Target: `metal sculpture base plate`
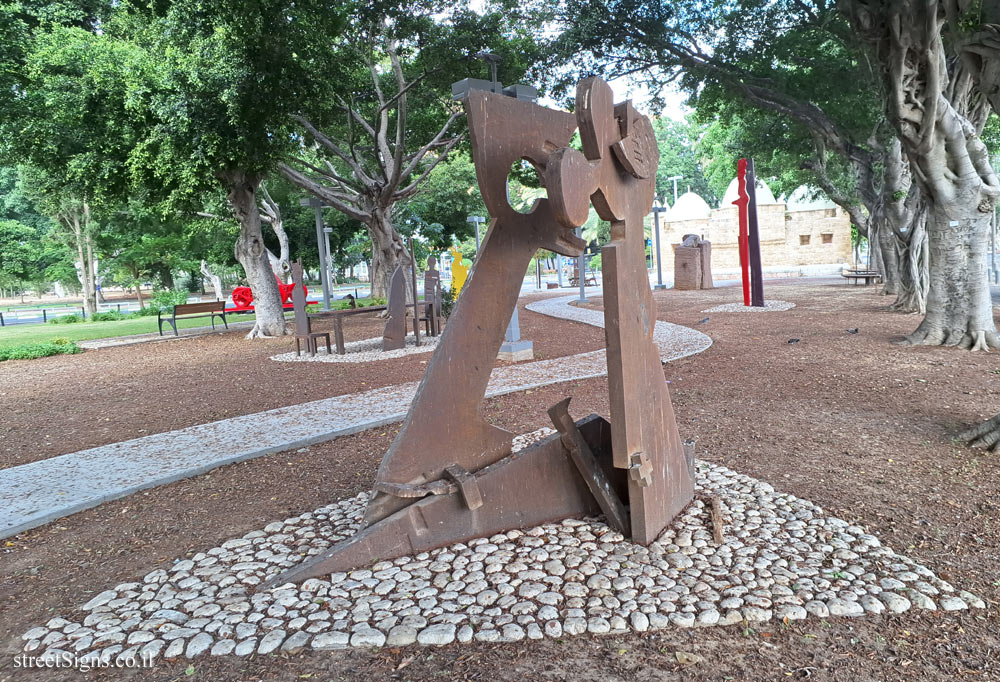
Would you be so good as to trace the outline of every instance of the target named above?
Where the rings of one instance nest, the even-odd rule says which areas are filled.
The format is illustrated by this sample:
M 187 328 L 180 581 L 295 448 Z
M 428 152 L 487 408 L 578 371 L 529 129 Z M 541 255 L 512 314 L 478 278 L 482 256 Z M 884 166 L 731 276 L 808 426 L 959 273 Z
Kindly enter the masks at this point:
M 451 482 L 442 481 L 437 494 L 430 494 L 362 530 L 351 538 L 264 583 L 264 588 L 340 571 L 349 571 L 376 563 L 514 529 L 521 529 L 574 517 L 595 516 L 602 513 L 602 507 L 591 491 L 591 486 L 574 462 L 561 434 L 554 434 L 522 451 L 510 455 L 474 474 L 469 474 L 459 467 L 449 467 Z M 627 473 L 613 466 L 610 424 L 597 414 L 577 421 L 574 428 L 593 455 L 599 476 L 620 502 L 628 499 Z

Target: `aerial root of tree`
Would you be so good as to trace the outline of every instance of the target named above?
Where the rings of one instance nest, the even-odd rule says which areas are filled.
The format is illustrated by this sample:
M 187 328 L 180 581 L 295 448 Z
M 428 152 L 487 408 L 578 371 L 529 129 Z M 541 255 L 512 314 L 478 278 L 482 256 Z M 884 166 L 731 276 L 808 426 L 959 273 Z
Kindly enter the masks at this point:
M 934 327 L 926 329 L 920 328 L 900 341 L 895 342 L 899 345 L 923 345 L 957 347 L 966 350 L 988 352 L 991 348 L 1000 349 L 1000 335 L 994 332 L 985 330 L 953 329 L 945 329 Z
M 249 340 L 261 338 L 259 339 L 279 338 L 279 335 L 271 335 L 264 333 L 260 327 L 259 323 L 255 323 L 250 332 L 246 335 L 245 339 Z M 283 330 L 282 335 L 289 334 L 287 326 Z
M 997 452 L 1000 448 L 1000 414 L 973 426 L 958 435 L 958 439 L 962 440 L 972 447 L 986 449 L 992 452 Z

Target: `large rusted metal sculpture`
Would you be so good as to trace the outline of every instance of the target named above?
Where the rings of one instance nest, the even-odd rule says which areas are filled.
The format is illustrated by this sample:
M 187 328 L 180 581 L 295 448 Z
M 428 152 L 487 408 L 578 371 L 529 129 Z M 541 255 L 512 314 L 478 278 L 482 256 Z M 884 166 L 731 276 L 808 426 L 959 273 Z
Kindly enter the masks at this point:
M 594 77 L 579 84 L 575 115 L 487 91 L 470 91 L 465 100 L 479 185 L 492 219 L 478 258 L 397 437 L 381 462 L 360 533 L 268 582 L 272 585 L 322 575 L 506 530 L 582 515 L 604 512 L 611 525 L 647 545 L 692 498 L 691 464 L 680 442 L 657 347 L 652 339 L 656 313 L 645 269 L 643 219 L 651 207 L 658 154 L 652 127 L 628 102 L 614 105 L 609 85 Z M 528 264 L 538 248 L 578 257 L 585 245 L 571 230 L 586 221 L 590 203 L 611 226 L 612 241 L 602 249 L 611 422 L 593 414 L 575 423 L 568 413 L 568 399 L 551 408 L 550 415 L 559 433 L 511 455 L 512 434 L 485 421 L 480 406 Z M 506 182 L 510 167 L 524 158 L 534 164 L 549 193 L 526 214 L 517 213 L 507 202 Z M 577 126 L 583 142 L 583 153 L 568 147 Z

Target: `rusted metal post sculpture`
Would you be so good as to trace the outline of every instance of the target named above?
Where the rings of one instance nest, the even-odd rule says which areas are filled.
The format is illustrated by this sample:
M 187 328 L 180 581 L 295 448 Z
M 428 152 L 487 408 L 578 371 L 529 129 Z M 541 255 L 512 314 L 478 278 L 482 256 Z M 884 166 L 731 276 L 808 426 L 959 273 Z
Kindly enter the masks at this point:
M 747 161 L 747 173 L 746 171 L 748 202 L 748 257 L 751 279 L 751 306 L 758 307 L 764 307 L 763 281 L 758 220 L 756 197 L 756 181 L 754 160 L 750 157 Z
M 411 236 L 408 241 L 411 281 L 411 286 L 413 294 L 413 314 L 414 346 L 421 346 L 420 333 L 420 324 L 419 305 L 417 289 L 417 268 L 413 240 Z
M 740 159 L 737 164 L 738 198 L 734 203 L 739 208 L 739 251 L 742 275 L 744 306 L 764 307 L 762 272 L 756 199 L 756 180 L 753 159 Z
M 474 90 L 465 97 L 475 165 L 482 195 L 492 219 L 479 255 L 400 430 L 380 465 L 360 533 L 266 583 L 270 585 L 322 575 L 506 530 L 604 511 L 610 523 L 644 545 L 654 540 L 674 515 L 690 502 L 693 492 L 691 469 L 680 442 L 653 332 L 656 314 L 645 268 L 643 218 L 651 207 L 658 154 L 652 125 L 627 102 L 615 106 L 609 85 L 593 77 L 578 87 L 576 116 L 499 94 Z M 565 400 L 549 411 L 559 433 L 511 455 L 512 434 L 485 421 L 480 408 L 504 332 L 516 304 L 524 271 L 538 248 L 574 257 L 586 246 L 571 231 L 585 222 L 592 201 L 600 216 L 612 224 L 612 241 L 602 250 L 611 424 L 595 414 L 574 423 Z M 506 182 L 511 165 L 528 159 L 542 176 L 549 195 L 520 215 L 507 203 Z M 583 153 L 568 147 L 577 125 L 583 141 Z
M 388 319 L 384 327 L 383 342 L 383 351 L 402 349 L 405 345 L 406 329 L 406 276 L 401 264 L 395 270 L 391 279 L 387 303 Z
M 424 273 L 424 288 L 425 314 L 428 326 L 428 335 L 437 337 L 441 332 L 441 297 L 440 272 L 436 269 L 437 259 L 433 256 L 429 256 L 427 260 L 427 269 Z
M 742 279 L 744 306 L 750 306 L 749 246 L 748 241 L 748 212 L 749 196 L 747 190 L 746 170 L 747 166 L 746 159 L 739 159 L 737 166 L 738 198 L 733 202 L 738 208 L 738 242 Z

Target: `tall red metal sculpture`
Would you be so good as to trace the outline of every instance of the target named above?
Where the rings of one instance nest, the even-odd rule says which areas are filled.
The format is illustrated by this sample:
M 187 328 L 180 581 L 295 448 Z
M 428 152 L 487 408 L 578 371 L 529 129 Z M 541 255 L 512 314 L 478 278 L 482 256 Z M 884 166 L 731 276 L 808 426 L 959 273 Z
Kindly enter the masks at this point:
M 740 159 L 737 164 L 738 199 L 732 203 L 739 207 L 739 252 L 742 275 L 744 306 L 764 307 L 762 271 L 756 199 L 756 181 L 752 159 Z
M 465 98 L 477 178 L 492 220 L 473 271 L 449 320 L 400 431 L 380 465 L 360 533 L 272 579 L 270 585 L 322 575 L 507 530 L 588 514 L 605 513 L 610 524 L 643 545 L 652 541 L 693 496 L 692 464 L 681 447 L 658 350 L 653 340 L 656 312 L 645 269 L 643 219 L 651 209 L 658 153 L 652 125 L 627 102 L 614 104 L 610 86 L 594 77 L 579 83 L 575 116 L 497 93 L 473 89 Z M 571 232 L 586 221 L 591 202 L 601 217 L 611 222 L 612 241 L 602 250 L 611 423 L 594 414 L 574 423 L 565 399 L 548 411 L 559 433 L 512 455 L 512 434 L 488 423 L 480 411 L 487 384 L 530 259 L 539 248 L 577 257 L 586 245 Z M 529 160 L 544 180 L 549 197 L 537 200 L 529 213 L 521 215 L 508 204 L 506 182 L 512 164 Z M 568 147 L 574 131 L 579 126 L 584 152 Z

